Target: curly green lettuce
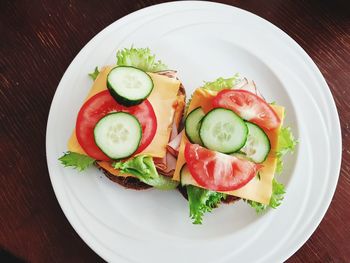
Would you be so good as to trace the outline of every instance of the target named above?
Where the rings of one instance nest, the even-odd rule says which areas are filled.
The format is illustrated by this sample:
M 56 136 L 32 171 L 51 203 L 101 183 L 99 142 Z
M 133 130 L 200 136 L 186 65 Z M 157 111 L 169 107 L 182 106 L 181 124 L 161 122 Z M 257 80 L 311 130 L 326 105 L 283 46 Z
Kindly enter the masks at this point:
M 275 178 L 274 178 L 272 182 L 272 196 L 271 196 L 269 204 L 267 205 L 257 202 L 249 200 L 247 200 L 247 202 L 251 207 L 255 209 L 257 213 L 261 213 L 267 209 L 269 207 L 274 209 L 278 207 L 281 203 L 283 201 L 285 192 L 285 188 L 283 184 L 278 182 Z
M 283 156 L 287 154 L 288 153 L 292 153 L 294 150 L 297 143 L 297 141 L 294 137 L 291 131 L 290 127 L 282 127 L 279 133 L 278 141 L 277 154 L 277 164 L 276 171 L 278 174 L 282 173 L 283 169 Z
M 94 70 L 95 71 L 88 74 L 92 79 L 94 82 L 95 80 L 99 74 L 100 72 L 98 69 L 97 65 Z
M 211 82 L 205 82 L 205 84 L 201 87 L 204 89 L 211 90 L 209 91 L 214 91 L 218 92 L 224 89 L 231 88 L 232 88 L 241 80 L 238 73 L 236 73 L 233 77 L 229 78 L 225 78 L 227 79 L 221 77 Z
M 152 157 L 145 155 L 140 155 L 129 160 L 125 161 L 114 162 L 112 165 L 114 168 L 119 170 L 123 173 L 127 173 L 135 176 L 141 181 L 158 189 L 163 190 L 169 190 L 174 189 L 178 186 L 178 182 L 174 181 L 169 178 L 158 173 L 154 164 Z
M 294 151 L 297 141 L 294 137 L 289 127 L 282 127 L 279 133 L 278 137 L 277 156 L 277 160 L 276 173 L 280 174 L 283 169 L 283 156 L 288 153 L 292 153 Z M 249 205 L 256 210 L 257 213 L 260 213 L 264 211 L 269 207 L 274 209 L 278 207 L 281 203 L 284 197 L 285 192 L 285 188 L 283 184 L 278 182 L 275 177 L 272 182 L 272 195 L 270 201 L 268 205 L 262 204 L 261 203 L 249 200 L 246 200 Z
M 159 71 L 166 70 L 169 68 L 159 60 L 156 61 L 155 55 L 151 53 L 150 49 L 148 48 L 137 48 L 131 47 L 130 49 L 126 48 L 118 51 L 116 57 L 117 55 L 117 65 L 120 66 L 132 66 L 143 70 L 149 72 L 155 72 Z
M 206 212 L 210 212 L 220 204 L 223 199 L 227 199 L 225 194 L 200 188 L 192 185 L 187 185 L 186 187 L 189 205 L 190 211 L 190 218 L 193 220 L 193 224 L 201 224 L 203 216 Z
M 93 165 L 96 160 L 85 155 L 73 152 L 68 151 L 62 156 L 58 159 L 65 167 L 74 167 L 72 168 L 79 170 L 77 171 L 81 171 L 85 170 L 92 165 Z

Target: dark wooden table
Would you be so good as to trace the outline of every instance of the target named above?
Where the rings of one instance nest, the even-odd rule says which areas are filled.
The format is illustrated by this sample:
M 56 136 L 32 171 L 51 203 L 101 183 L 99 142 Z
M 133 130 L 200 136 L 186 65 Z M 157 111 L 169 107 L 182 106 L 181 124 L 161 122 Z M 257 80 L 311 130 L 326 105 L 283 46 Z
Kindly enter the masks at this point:
M 77 235 L 63 214 L 56 199 L 50 183 L 45 156 L 45 130 L 50 104 L 60 79 L 71 61 L 83 46 L 102 29 L 116 20 L 138 9 L 161 2 L 148 0 L 122 1 L 97 0 L 89 1 L 9 1 L 1 0 L 0 5 L 0 145 L 0 253 L 1 259 L 12 254 L 13 258 L 7 258 L 14 262 L 21 259 L 32 262 L 97 262 L 102 261 Z M 285 0 L 261 1 L 243 0 L 241 1 L 222 1 L 252 12 L 270 21 L 285 31 L 301 45 L 317 64 L 327 81 L 335 99 L 341 120 L 343 144 L 343 159 L 338 187 L 330 207 L 323 221 L 309 240 L 288 262 L 350 262 L 350 62 L 350 1 L 305 1 Z

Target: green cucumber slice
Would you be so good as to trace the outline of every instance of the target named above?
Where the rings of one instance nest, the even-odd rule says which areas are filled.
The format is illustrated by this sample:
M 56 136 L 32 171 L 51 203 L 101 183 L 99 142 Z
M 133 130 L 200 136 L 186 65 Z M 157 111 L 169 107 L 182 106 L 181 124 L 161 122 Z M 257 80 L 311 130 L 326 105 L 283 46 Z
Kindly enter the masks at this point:
M 187 116 L 185 122 L 185 131 L 187 138 L 191 141 L 189 142 L 201 145 L 202 145 L 202 142 L 200 138 L 199 133 L 200 123 L 203 118 L 205 114 L 200 106 L 190 112 Z
M 94 137 L 96 145 L 110 158 L 116 160 L 128 157 L 132 155 L 138 148 L 142 137 L 142 129 L 140 124 L 136 117 L 128 113 L 124 112 L 117 112 L 115 113 L 111 113 L 105 116 L 98 121 L 94 129 Z
M 223 153 L 232 153 L 242 148 L 245 144 L 247 139 L 248 131 L 247 125 L 245 123 L 239 116 L 232 111 L 227 109 L 221 108 L 216 108 L 207 113 L 206 116 L 201 120 L 200 132 L 199 132 L 201 140 L 206 148 Z
M 152 80 L 150 76 L 145 72 L 139 69 L 133 67 L 125 66 L 118 66 L 111 70 L 107 77 L 107 86 L 111 94 L 117 102 L 125 106 L 131 106 L 139 104 L 151 94 L 154 85 Z
M 248 122 L 246 122 L 249 131 L 247 140 L 244 146 L 240 151 L 244 153 L 245 153 L 246 157 L 253 160 L 256 163 L 261 163 L 265 161 L 270 151 L 271 147 L 270 141 L 268 137 L 264 131 L 258 126 L 255 124 Z

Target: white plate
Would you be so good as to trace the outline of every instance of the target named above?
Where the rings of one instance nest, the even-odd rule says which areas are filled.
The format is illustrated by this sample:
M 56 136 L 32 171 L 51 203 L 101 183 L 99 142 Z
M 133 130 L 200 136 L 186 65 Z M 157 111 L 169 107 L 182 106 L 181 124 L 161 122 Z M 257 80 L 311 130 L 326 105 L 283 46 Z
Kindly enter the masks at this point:
M 283 32 L 268 22 L 250 13 L 234 7 L 207 2 L 174 2 L 153 6 L 133 13 L 115 22 L 92 39 L 75 58 L 65 73 L 58 87 L 52 103 L 48 121 L 46 142 L 48 166 L 53 187 L 58 200 L 68 220 L 85 242 L 105 260 L 117 262 L 232 262 L 236 259 L 240 262 L 279 262 L 288 258 L 308 239 L 323 217 L 334 193 L 339 173 L 341 154 L 341 141 L 339 120 L 333 99 L 326 83 L 316 66 L 302 48 Z M 111 182 L 93 168 L 83 173 L 62 167 L 56 159 L 66 150 L 67 141 L 74 127 L 76 115 L 92 83 L 87 75 L 96 65 L 101 66 L 115 63 L 115 50 L 132 45 L 139 47 L 149 47 L 165 62 L 178 71 L 189 94 L 205 80 L 211 80 L 221 76 L 230 76 L 237 72 L 255 81 L 268 101 L 276 101 L 287 108 L 286 124 L 291 126 L 300 143 L 296 153 L 287 159 L 284 173 L 280 178 L 287 186 L 287 193 L 284 202 L 278 209 L 258 217 L 253 210 L 242 202 L 229 206 L 222 206 L 206 216 L 202 226 L 192 225 L 188 217 L 187 202 L 176 192 L 163 192 L 152 190 L 138 192 L 126 190 Z

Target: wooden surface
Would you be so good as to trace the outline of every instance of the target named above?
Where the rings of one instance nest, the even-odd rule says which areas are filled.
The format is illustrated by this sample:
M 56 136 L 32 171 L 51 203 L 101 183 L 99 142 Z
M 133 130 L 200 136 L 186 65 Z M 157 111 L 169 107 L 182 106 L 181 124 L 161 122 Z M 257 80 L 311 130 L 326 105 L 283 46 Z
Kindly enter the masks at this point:
M 0 127 L 0 253 L 3 258 L 7 252 L 20 259 L 32 262 L 98 262 L 102 260 L 80 239 L 64 216 L 54 195 L 50 182 L 45 157 L 45 130 L 50 104 L 60 79 L 71 61 L 83 46 L 96 34 L 105 27 L 128 13 L 162 1 L 137 0 L 133 1 L 53 1 L 9 1 L 1 0 L 0 6 Z M 277 1 L 257 1 L 222 1 L 250 11 L 270 21 L 285 31 L 301 45 L 317 64 L 327 81 L 337 104 L 342 126 L 343 148 L 343 159 L 341 173 L 336 193 L 327 214 L 318 228 L 306 244 L 287 261 L 290 262 L 350 262 L 350 78 L 350 6 L 348 1 L 297 1 L 293 0 Z

